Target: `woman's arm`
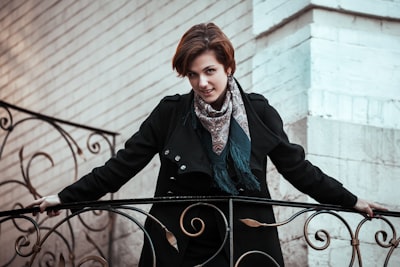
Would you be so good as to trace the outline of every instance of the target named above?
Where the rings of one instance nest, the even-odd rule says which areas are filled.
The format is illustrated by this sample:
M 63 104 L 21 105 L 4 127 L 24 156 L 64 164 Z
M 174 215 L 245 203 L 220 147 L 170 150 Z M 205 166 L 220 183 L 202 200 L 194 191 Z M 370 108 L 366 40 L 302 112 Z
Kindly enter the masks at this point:
M 97 200 L 109 192 L 116 192 L 120 188 L 148 164 L 148 163 L 161 148 L 165 138 L 166 131 L 166 127 L 170 125 L 167 117 L 172 113 L 168 111 L 174 105 L 169 105 L 166 100 L 165 97 L 140 126 L 139 131 L 126 141 L 125 147 L 117 152 L 116 156 L 111 158 L 102 166 L 95 168 L 89 173 L 74 183 L 64 188 L 60 193 L 43 197 L 32 202 L 28 207 L 39 206 L 42 213 L 49 207 L 65 203 L 93 200 Z M 51 211 L 49 215 L 57 215 L 57 212 Z
M 269 105 L 268 101 L 264 97 L 264 107 L 261 117 L 265 124 L 278 136 L 281 141 L 276 148 L 272 150 L 269 156 L 279 172 L 293 185 L 302 192 L 308 194 L 319 202 L 324 203 L 335 204 L 353 208 L 360 212 L 373 216 L 373 209 L 386 210 L 382 205 L 359 198 L 349 191 L 337 180 L 327 175 L 321 170 L 306 159 L 304 150 L 301 146 L 290 142 L 283 128 L 283 123 L 281 117 L 273 107 Z

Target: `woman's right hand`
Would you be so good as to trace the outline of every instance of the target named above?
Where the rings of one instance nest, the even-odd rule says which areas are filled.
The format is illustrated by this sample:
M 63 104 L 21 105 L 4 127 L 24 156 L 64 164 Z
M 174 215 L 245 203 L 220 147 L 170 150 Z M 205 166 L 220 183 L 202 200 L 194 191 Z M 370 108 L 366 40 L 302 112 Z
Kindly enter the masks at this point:
M 62 204 L 61 203 L 61 201 L 58 195 L 50 195 L 35 200 L 29 205 L 25 208 L 35 207 L 33 206 L 39 206 L 40 210 L 40 213 L 42 213 L 49 207 L 50 207 Z M 58 210 L 49 210 L 48 212 L 47 210 L 47 215 L 51 217 L 59 215 L 62 212 Z

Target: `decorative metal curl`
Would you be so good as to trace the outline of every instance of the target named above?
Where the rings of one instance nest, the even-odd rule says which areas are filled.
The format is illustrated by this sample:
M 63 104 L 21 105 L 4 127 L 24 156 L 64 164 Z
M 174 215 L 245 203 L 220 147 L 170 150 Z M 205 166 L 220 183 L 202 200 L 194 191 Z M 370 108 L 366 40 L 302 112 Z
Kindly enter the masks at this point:
M 381 220 L 384 222 L 389 226 L 392 232 L 392 238 L 388 239 L 388 234 L 386 231 L 380 230 L 375 233 L 375 240 L 377 244 L 383 248 L 390 248 L 384 262 L 384 267 L 388 266 L 390 258 L 395 249 L 397 248 L 400 242 L 400 238 L 396 238 L 396 231 L 392 223 L 386 218 L 382 216 L 378 216 L 373 218 Z M 356 229 L 355 236 L 355 237 L 358 241 L 358 238 L 360 231 L 362 227 L 367 221 L 371 221 L 371 218 L 367 217 L 362 220 L 358 225 Z M 362 262 L 361 253 L 359 248 L 357 245 L 356 249 L 357 249 L 358 258 L 360 265 L 361 266 L 362 266 Z M 386 244 L 384 243 L 387 239 L 388 240 Z M 383 241 L 379 238 L 382 237 Z
M 11 131 L 13 128 L 13 118 L 11 113 L 9 109 L 5 106 L 3 106 L 0 102 L 0 107 L 3 108 L 6 112 L 8 116 L 6 117 L 0 117 L 0 128 L 6 131 Z M 1 156 L 1 152 L 0 154 Z
M 108 145 L 112 154 L 114 153 L 113 149 L 114 147 L 112 143 L 110 141 L 103 133 L 96 131 L 97 132 L 93 132 L 88 136 L 87 141 L 87 147 L 89 151 L 93 154 L 99 154 L 101 151 L 101 145 L 99 141 L 91 141 L 94 137 L 95 136 L 100 136 Z
M 0 102 L 0 107 L 4 109 L 6 111 L 7 115 L 7 117 L 0 117 L 0 128 L 7 132 L 8 132 L 5 136 L 2 143 L 0 147 L 0 158 L 1 160 L 2 153 L 6 143 L 8 139 L 9 133 L 13 130 L 14 126 L 13 117 L 11 112 L 7 106 L 3 106 L 1 100 Z
M 183 222 L 187 212 L 191 209 L 197 206 L 204 206 L 209 207 L 215 210 L 220 214 L 222 219 L 223 219 L 225 227 L 225 235 L 221 245 L 213 255 L 200 264 L 199 264 L 194 267 L 199 267 L 203 266 L 208 263 L 216 257 L 222 250 L 227 241 L 230 230 L 229 225 L 228 227 L 228 222 L 225 215 L 219 208 L 212 204 L 200 202 L 198 203 L 192 204 L 187 207 L 181 214 L 180 219 L 180 227 L 184 234 L 190 237 L 197 237 L 203 234 L 205 227 L 206 227 L 204 222 L 201 218 L 197 217 L 191 219 L 191 225 L 193 229 L 197 231 L 198 232 L 192 233 L 188 232 L 185 228 Z M 201 225 L 200 229 L 197 230 L 194 225 L 194 224 L 197 220 Z
M 330 245 L 331 238 L 328 231 L 321 229 L 315 232 L 315 239 L 322 242 L 326 242 L 321 246 L 317 246 L 310 240 L 308 232 L 308 228 L 312 220 L 317 216 L 323 214 L 328 214 L 332 215 L 340 220 L 346 227 L 349 233 L 351 241 L 352 249 L 352 254 L 349 266 L 353 266 L 355 259 L 356 254 L 360 254 L 357 252 L 356 245 L 357 247 L 359 242 L 353 233 L 349 224 L 340 216 L 336 213 L 328 210 L 321 210 L 315 212 L 306 219 L 303 230 L 304 230 L 304 236 L 306 241 L 309 246 L 316 250 L 323 250 L 327 249 Z
M 52 167 L 54 167 L 54 162 L 50 155 L 44 152 L 37 152 L 32 155 L 27 164 L 26 168 L 24 168 L 23 151 L 24 147 L 21 147 L 19 154 L 20 164 L 21 173 L 25 182 L 25 186 L 28 188 L 29 192 L 33 195 L 36 200 L 36 198 L 41 198 L 42 196 L 37 191 L 33 185 L 32 186 L 30 175 L 30 168 L 32 163 L 34 159 L 41 156 L 49 160 L 51 164 Z
M 33 244 L 30 240 L 28 235 L 22 235 L 18 237 L 17 238 L 15 242 L 15 253 L 11 258 L 10 260 L 6 262 L 4 266 L 8 266 L 15 259 L 16 255 L 18 255 L 22 257 L 28 257 L 32 255 L 37 251 L 40 250 L 40 232 L 39 227 L 35 221 L 35 220 L 27 216 L 23 215 L 15 215 L 17 216 L 12 216 L 6 217 L 0 220 L 0 225 L 6 221 L 10 221 L 10 220 L 14 222 L 17 219 L 22 219 L 27 221 L 31 223 L 36 231 L 32 231 L 32 233 L 36 233 L 36 240 Z M 31 246 L 31 249 L 26 252 L 23 252 L 23 248 L 27 248 L 28 247 Z

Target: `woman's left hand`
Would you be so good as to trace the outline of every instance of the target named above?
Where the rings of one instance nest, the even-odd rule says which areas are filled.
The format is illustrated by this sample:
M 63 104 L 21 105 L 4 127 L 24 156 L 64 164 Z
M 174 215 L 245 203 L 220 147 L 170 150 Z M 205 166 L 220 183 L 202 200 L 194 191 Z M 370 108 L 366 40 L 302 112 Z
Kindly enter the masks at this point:
M 49 207 L 50 207 L 62 204 L 61 203 L 61 201 L 58 195 L 50 195 L 35 200 L 29 205 L 25 208 L 30 208 L 35 206 L 39 206 L 40 210 L 40 213 L 43 213 Z M 48 210 L 47 213 L 47 215 L 51 217 L 58 216 L 61 212 L 58 210 Z M 37 214 L 33 214 L 34 216 Z
M 373 217 L 374 215 L 374 210 L 381 210 L 385 211 L 388 209 L 383 206 L 379 204 L 372 202 L 367 201 L 363 199 L 358 198 L 356 203 L 354 207 L 353 208 L 360 212 L 368 214 L 369 217 Z

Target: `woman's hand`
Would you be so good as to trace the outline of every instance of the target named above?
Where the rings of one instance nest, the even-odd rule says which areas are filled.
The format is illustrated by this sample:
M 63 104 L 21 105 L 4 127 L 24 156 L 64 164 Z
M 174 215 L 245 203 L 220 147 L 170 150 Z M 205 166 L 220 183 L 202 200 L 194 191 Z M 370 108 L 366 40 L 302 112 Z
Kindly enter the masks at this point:
M 40 210 L 40 213 L 43 213 L 46 209 L 46 208 L 54 206 L 61 204 L 61 201 L 58 195 L 51 195 L 40 198 L 34 201 L 29 205 L 26 207 L 28 208 L 36 206 L 39 206 Z M 58 210 L 49 210 L 48 212 L 47 210 L 47 215 L 51 217 L 59 215 L 61 212 Z
M 354 207 L 353 208 L 360 212 L 368 214 L 369 217 L 373 217 L 374 215 L 373 211 L 376 210 L 386 210 L 388 209 L 379 204 L 372 202 L 367 201 L 363 199 L 359 199 L 359 197 Z

